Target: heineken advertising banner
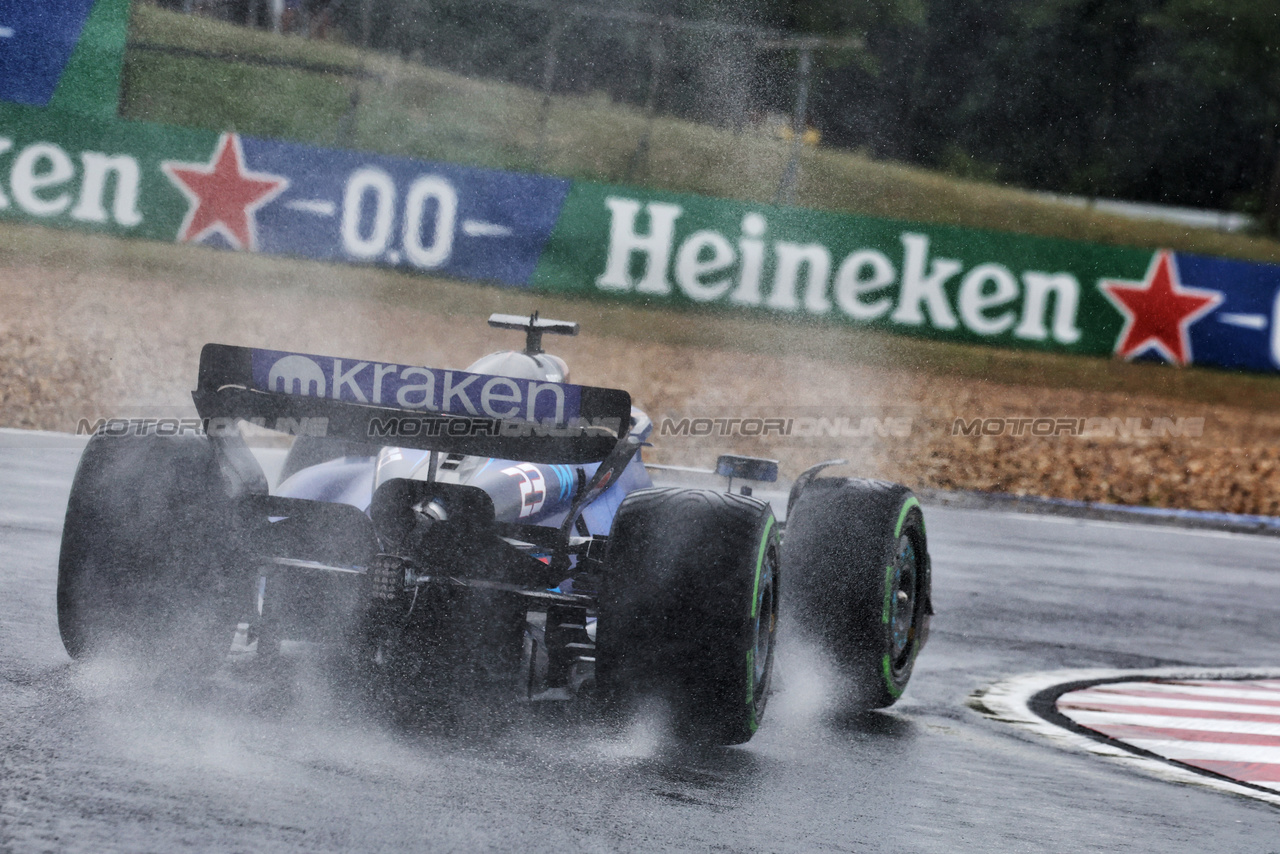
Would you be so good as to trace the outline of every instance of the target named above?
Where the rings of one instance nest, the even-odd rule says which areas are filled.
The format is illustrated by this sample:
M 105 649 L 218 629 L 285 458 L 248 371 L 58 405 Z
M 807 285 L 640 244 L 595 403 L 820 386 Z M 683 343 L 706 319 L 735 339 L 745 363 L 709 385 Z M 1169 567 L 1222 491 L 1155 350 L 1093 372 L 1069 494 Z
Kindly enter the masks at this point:
M 906 222 L 575 182 L 531 284 L 542 291 L 589 294 L 650 305 L 719 307 L 815 318 L 942 339 L 1085 354 L 1157 359 L 1181 365 L 1192 363 L 1269 372 L 1280 368 L 1280 267 L 1161 251 L 1099 245 L 948 226 Z
M 136 122 L 102 121 L 56 111 L 0 105 L 0 217 L 158 240 L 324 260 L 383 265 L 519 286 L 527 285 L 562 208 L 570 181 L 433 163 Z
M 464 167 L 115 119 L 114 109 L 128 10 L 127 0 L 0 0 L 0 102 L 0 144 L 0 218 L 159 240 L 355 264 L 374 264 L 538 290 L 659 306 L 802 317 L 948 340 L 1259 371 L 1280 371 L 1280 267 L 1188 255 L 747 203 Z

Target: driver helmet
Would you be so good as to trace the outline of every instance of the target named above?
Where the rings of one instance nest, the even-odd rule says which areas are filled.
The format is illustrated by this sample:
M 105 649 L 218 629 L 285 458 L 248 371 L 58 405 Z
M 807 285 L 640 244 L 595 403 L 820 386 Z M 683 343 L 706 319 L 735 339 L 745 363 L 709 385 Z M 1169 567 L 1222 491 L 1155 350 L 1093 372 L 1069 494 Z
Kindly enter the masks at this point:
M 485 356 L 472 363 L 466 370 L 473 373 L 504 376 L 522 379 L 562 383 L 569 381 L 569 370 L 565 361 L 559 357 L 544 353 L 531 355 L 520 351 L 499 351 Z

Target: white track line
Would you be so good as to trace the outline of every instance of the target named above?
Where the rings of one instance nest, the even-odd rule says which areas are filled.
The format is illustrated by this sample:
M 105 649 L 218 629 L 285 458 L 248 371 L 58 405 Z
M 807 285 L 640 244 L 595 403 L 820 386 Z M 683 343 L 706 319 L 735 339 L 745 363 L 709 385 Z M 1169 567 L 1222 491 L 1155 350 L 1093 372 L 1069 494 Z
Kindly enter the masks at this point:
M 1280 792 L 1271 793 L 1199 773 L 1165 761 L 1136 754 L 1123 748 L 1116 742 L 1102 741 L 1052 724 L 1035 714 L 1029 707 L 1030 698 L 1043 691 L 1070 683 L 1098 680 L 1126 681 L 1148 679 L 1170 679 L 1193 680 L 1260 678 L 1280 680 L 1280 668 L 1237 668 L 1215 669 L 1158 668 L 1138 671 L 1114 670 L 1065 670 L 1025 674 L 1009 678 L 974 692 L 968 700 L 971 707 L 992 719 L 1008 723 L 1047 739 L 1059 747 L 1106 757 L 1126 767 L 1163 779 L 1236 794 L 1280 806 Z
M 1229 744 L 1220 742 L 1200 743 L 1174 739 L 1146 738 L 1124 738 L 1127 744 L 1179 761 L 1206 760 L 1273 765 L 1280 764 L 1280 747 Z
M 1221 702 L 1190 700 L 1162 697 L 1147 697 L 1107 693 L 1091 690 L 1072 692 L 1070 700 L 1075 705 L 1087 708 L 1092 704 L 1111 707 L 1124 707 L 1163 708 L 1244 714 L 1268 715 L 1280 718 L 1280 704 L 1253 704 L 1233 703 L 1227 700 Z
M 1071 710 L 1070 718 L 1087 727 L 1106 726 L 1134 726 L 1158 729 L 1168 729 L 1275 736 L 1280 738 L 1280 723 L 1165 716 L 1141 714 Z
M 1280 688 L 1263 685 L 1257 686 L 1247 683 L 1241 684 L 1233 683 L 1233 687 L 1224 687 L 1221 682 L 1201 680 L 1197 681 L 1180 680 L 1171 682 L 1158 682 L 1146 683 L 1142 690 L 1155 693 L 1208 695 L 1228 698 L 1273 700 L 1280 703 Z M 1102 685 L 1092 690 L 1105 691 L 1116 691 L 1116 687 L 1109 685 Z

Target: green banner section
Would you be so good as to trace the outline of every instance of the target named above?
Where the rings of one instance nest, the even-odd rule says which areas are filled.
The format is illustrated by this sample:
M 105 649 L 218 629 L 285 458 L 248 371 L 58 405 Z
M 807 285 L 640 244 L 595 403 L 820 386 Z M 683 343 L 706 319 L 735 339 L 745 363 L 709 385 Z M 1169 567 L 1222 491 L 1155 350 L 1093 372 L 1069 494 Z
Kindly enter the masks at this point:
M 52 109 L 75 111 L 107 119 L 114 118 L 117 112 L 123 62 L 129 25 L 130 0 L 97 0 L 86 21 L 79 40 L 49 104 Z
M 213 132 L 142 123 L 99 119 L 83 114 L 0 103 L 0 220 L 12 219 L 123 236 L 134 236 L 171 242 L 188 211 L 188 202 L 161 169 L 163 160 L 205 162 L 219 137 Z
M 700 306 L 804 316 L 937 338 L 1101 355 L 1111 355 L 1124 320 L 1098 287 L 1100 279 L 1142 280 L 1152 260 L 1152 251 L 763 205 L 576 181 L 531 283 L 536 289 L 665 306 Z

